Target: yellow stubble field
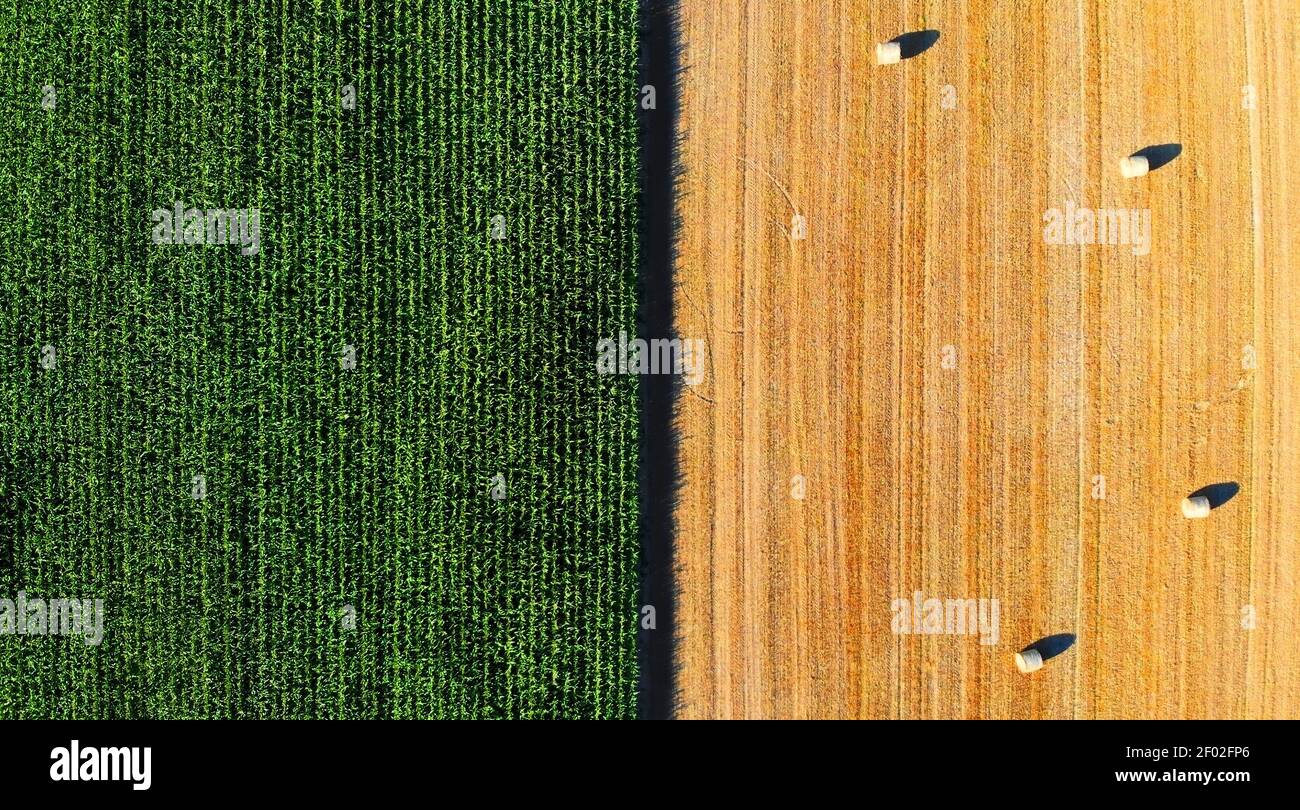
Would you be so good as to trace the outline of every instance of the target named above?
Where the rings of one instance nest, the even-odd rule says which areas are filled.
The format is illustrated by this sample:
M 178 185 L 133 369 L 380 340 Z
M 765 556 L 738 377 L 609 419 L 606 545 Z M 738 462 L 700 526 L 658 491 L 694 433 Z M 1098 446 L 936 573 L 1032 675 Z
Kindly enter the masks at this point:
M 1300 90 L 1300 6 L 1288 0 L 1232 2 L 1037 1 L 682 0 L 682 165 L 676 330 L 707 342 L 707 374 L 679 398 L 682 488 L 676 514 L 679 717 L 1300 717 L 1300 319 Z M 895 599 L 997 599 L 997 632 L 898 632 Z M 1083 209 L 1132 222 L 1127 241 L 1054 239 L 1050 219 Z M 1074 645 L 1031 675 L 1016 671 L 1014 652 L 1059 632 L 1078 635 Z M 924 29 L 941 33 L 931 48 L 893 65 L 875 65 L 875 43 Z M 1179 502 L 1202 485 L 1235 482 L 1241 491 L 1203 520 L 1184 519 Z M 1181 155 L 1142 178 L 1122 178 L 1118 161 L 1145 146 L 1180 144 Z

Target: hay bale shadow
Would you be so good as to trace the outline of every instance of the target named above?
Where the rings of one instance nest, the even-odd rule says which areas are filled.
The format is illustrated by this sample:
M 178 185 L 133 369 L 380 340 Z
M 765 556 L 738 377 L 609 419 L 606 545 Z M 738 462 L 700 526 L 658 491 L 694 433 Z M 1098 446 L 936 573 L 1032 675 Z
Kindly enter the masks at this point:
M 1148 162 L 1148 171 L 1154 171 L 1167 164 L 1179 156 L 1182 150 L 1181 144 L 1175 143 L 1168 143 L 1145 147 L 1133 153 L 1129 157 L 1145 157 Z
M 1222 482 L 1205 486 L 1191 493 L 1188 498 L 1203 497 L 1208 499 L 1211 509 L 1215 509 L 1226 503 L 1238 494 L 1240 487 L 1237 482 Z
M 1068 650 L 1074 643 L 1077 636 L 1071 633 L 1063 633 L 1045 637 L 1034 642 L 1019 652 L 1023 653 L 1030 650 L 1036 650 L 1041 656 L 1044 662 Z
M 890 40 L 891 43 L 897 43 L 900 47 L 900 58 L 905 60 L 916 56 L 932 47 L 941 36 L 938 30 L 928 29 L 919 31 L 905 33 Z

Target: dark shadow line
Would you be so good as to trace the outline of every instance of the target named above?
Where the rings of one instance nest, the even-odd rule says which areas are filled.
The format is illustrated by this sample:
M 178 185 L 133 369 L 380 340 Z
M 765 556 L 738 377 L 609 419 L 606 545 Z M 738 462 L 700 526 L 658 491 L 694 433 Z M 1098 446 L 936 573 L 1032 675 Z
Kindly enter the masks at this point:
M 640 591 L 637 620 L 638 686 L 638 716 L 643 719 L 671 719 L 678 705 L 676 678 L 677 635 L 675 621 L 676 592 L 673 549 L 675 529 L 674 508 L 677 499 L 679 438 L 672 423 L 680 388 L 679 375 L 653 374 L 638 376 L 640 419 L 639 452 L 639 485 Z M 645 109 L 640 92 L 637 97 L 640 143 L 640 254 L 638 336 L 645 339 L 674 337 L 674 272 L 679 225 L 675 202 L 680 170 L 677 157 L 680 53 L 678 0 L 640 0 L 641 49 L 638 70 L 638 88 L 655 87 L 655 109 Z M 642 607 L 654 606 L 655 628 L 643 627 Z

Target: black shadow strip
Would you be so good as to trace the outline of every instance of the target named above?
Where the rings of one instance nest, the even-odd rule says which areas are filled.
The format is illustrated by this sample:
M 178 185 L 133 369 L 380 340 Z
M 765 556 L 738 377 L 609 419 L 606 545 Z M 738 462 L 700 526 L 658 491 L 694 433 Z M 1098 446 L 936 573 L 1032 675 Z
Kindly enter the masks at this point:
M 641 42 L 637 103 L 640 135 L 640 274 L 638 336 L 645 339 L 674 337 L 673 282 L 678 224 L 674 197 L 678 178 L 677 143 L 679 48 L 679 12 L 677 0 L 640 0 Z M 649 374 L 640 376 L 639 497 L 641 561 L 638 630 L 638 715 L 643 719 L 671 719 L 676 707 L 675 657 L 675 582 L 673 572 L 673 508 L 676 498 L 678 441 L 672 421 L 680 377 L 664 374 Z M 646 627 L 645 606 L 654 607 L 654 628 Z M 654 87 L 654 107 L 648 109 L 646 87 Z

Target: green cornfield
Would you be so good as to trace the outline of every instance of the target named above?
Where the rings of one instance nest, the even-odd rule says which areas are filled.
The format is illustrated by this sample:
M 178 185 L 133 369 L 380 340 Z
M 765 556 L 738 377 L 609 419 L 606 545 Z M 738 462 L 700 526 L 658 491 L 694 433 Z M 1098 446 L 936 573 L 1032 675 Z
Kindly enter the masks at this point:
M 4 0 L 0 6 L 0 283 L 0 600 L 102 599 L 102 638 L 0 628 L 0 718 L 278 718 L 635 717 L 637 678 L 637 385 L 633 377 L 597 375 L 594 346 L 603 337 L 635 332 L 637 285 L 637 0 L 431 0 L 384 3 Z M 155 217 L 176 209 L 258 212 L 256 243 L 212 244 L 211 223 L 199 226 L 197 242 L 158 243 Z

